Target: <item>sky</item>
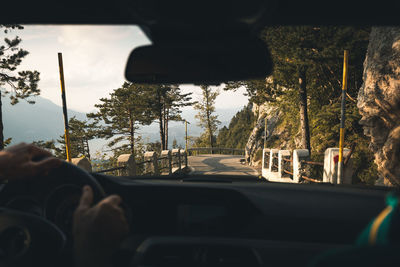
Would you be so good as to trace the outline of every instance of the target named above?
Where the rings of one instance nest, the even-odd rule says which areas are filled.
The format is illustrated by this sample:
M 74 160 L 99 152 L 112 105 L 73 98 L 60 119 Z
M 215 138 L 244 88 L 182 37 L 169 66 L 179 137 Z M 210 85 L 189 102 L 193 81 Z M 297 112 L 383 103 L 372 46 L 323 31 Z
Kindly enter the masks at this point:
M 36 70 L 40 72 L 40 82 L 41 96 L 61 106 L 61 96 L 57 53 L 61 52 L 63 56 L 64 72 L 68 108 L 82 112 L 90 112 L 95 110 L 94 106 L 100 98 L 106 97 L 115 89 L 121 86 L 125 80 L 124 75 L 125 64 L 131 51 L 138 46 L 150 44 L 150 42 L 141 30 L 136 26 L 93 26 L 85 25 L 81 26 L 69 25 L 55 26 L 29 25 L 23 30 L 13 30 L 8 38 L 18 35 L 22 40 L 21 47 L 30 53 L 23 61 L 18 70 Z M 216 107 L 221 109 L 230 108 L 241 108 L 247 104 L 249 98 L 242 94 L 246 91 L 242 88 L 235 92 L 227 92 L 220 89 L 221 93 L 216 100 Z M 194 98 L 200 97 L 200 88 L 190 85 L 181 85 L 182 92 L 194 92 Z M 0 33 L 1 40 L 4 34 Z

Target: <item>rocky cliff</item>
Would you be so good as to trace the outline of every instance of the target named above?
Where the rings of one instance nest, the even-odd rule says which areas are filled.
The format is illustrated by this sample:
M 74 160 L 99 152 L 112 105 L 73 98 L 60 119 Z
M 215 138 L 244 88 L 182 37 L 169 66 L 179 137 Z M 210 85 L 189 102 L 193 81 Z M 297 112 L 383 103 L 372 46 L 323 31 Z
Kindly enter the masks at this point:
M 266 104 L 260 105 L 253 104 L 252 110 L 254 114 L 257 118 L 256 124 L 251 133 L 245 148 L 245 154 L 246 160 L 250 165 L 255 166 L 260 166 L 262 157 L 262 150 L 264 145 L 265 133 L 265 120 L 267 120 L 267 141 L 271 141 L 273 139 L 277 136 L 276 130 L 280 113 L 278 109 L 265 103 Z
M 358 100 L 358 107 L 362 116 L 361 124 L 363 125 L 365 134 L 371 138 L 370 148 L 374 153 L 379 172 L 385 180 L 385 184 L 400 185 L 400 28 L 390 27 L 377 27 L 372 29 L 367 53 L 364 65 L 363 84 L 359 91 Z

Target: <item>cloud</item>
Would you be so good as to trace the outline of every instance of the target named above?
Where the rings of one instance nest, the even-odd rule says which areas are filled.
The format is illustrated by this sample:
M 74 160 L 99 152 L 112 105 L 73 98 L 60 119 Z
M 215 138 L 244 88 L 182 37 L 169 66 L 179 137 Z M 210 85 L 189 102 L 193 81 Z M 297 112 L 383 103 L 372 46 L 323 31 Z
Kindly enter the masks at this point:
M 37 70 L 41 73 L 41 80 L 39 84 L 42 91 L 41 95 L 58 104 L 60 103 L 60 87 L 57 52 L 62 52 L 63 56 L 65 82 L 67 91 L 68 107 L 86 112 L 91 110 L 100 97 L 104 97 L 115 88 L 119 87 L 124 81 L 124 68 L 129 54 L 135 47 L 149 43 L 149 41 L 137 26 L 76 26 L 25 26 L 24 30 L 17 32 L 23 40 L 22 47 L 30 52 L 19 68 Z
M 83 26 L 69 25 L 57 26 L 29 25 L 20 31 L 13 31 L 11 35 L 18 35 L 23 39 L 22 47 L 30 52 L 18 70 L 38 70 L 41 74 L 41 80 L 39 84 L 42 91 L 41 95 L 57 104 L 61 105 L 59 73 L 57 53 L 62 51 L 63 57 L 65 82 L 67 93 L 68 108 L 75 109 L 82 112 L 91 112 L 100 97 L 107 97 L 112 90 L 121 86 L 124 81 L 124 70 L 127 59 L 131 51 L 136 47 L 150 43 L 142 31 L 136 26 Z M 239 91 L 235 93 L 222 91 L 216 102 L 218 108 L 237 107 L 247 104 L 247 98 Z M 186 85 L 182 87 L 187 91 L 200 92 L 200 88 L 192 85 Z

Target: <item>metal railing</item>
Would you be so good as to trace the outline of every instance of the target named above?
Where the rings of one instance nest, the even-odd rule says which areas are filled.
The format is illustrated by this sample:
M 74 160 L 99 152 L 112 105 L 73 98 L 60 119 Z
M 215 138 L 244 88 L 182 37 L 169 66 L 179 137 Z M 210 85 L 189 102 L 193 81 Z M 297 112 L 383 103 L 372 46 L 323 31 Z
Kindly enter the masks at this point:
M 231 148 L 215 147 L 198 147 L 194 148 L 190 148 L 187 150 L 189 155 L 190 156 L 194 155 L 207 154 L 219 154 L 238 155 L 244 155 L 245 151 L 244 149 Z
M 151 151 L 144 154 L 143 160 L 138 161 L 134 156 L 130 154 L 126 154 L 119 156 L 117 163 L 118 166 L 106 169 L 96 171 L 93 173 L 111 173 L 115 175 L 115 171 L 119 171 L 116 174 L 117 176 L 156 175 L 170 175 L 184 171 L 186 171 L 188 167 L 187 160 L 187 153 L 181 149 L 174 149 L 172 150 L 165 150 L 159 155 L 155 152 Z

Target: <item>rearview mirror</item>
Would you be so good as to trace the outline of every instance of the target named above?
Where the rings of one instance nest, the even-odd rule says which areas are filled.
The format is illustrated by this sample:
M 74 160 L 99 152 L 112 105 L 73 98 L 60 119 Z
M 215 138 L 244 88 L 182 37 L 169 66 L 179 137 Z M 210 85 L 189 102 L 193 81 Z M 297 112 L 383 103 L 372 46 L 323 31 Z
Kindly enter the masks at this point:
M 258 40 L 246 41 L 239 41 L 226 42 L 220 41 L 204 41 L 171 43 L 138 47 L 131 52 L 126 68 L 125 75 L 127 80 L 134 83 L 167 84 L 181 84 L 188 83 L 217 85 L 224 82 L 252 79 L 263 78 L 267 77 L 272 71 L 272 61 L 267 46 L 262 42 Z

